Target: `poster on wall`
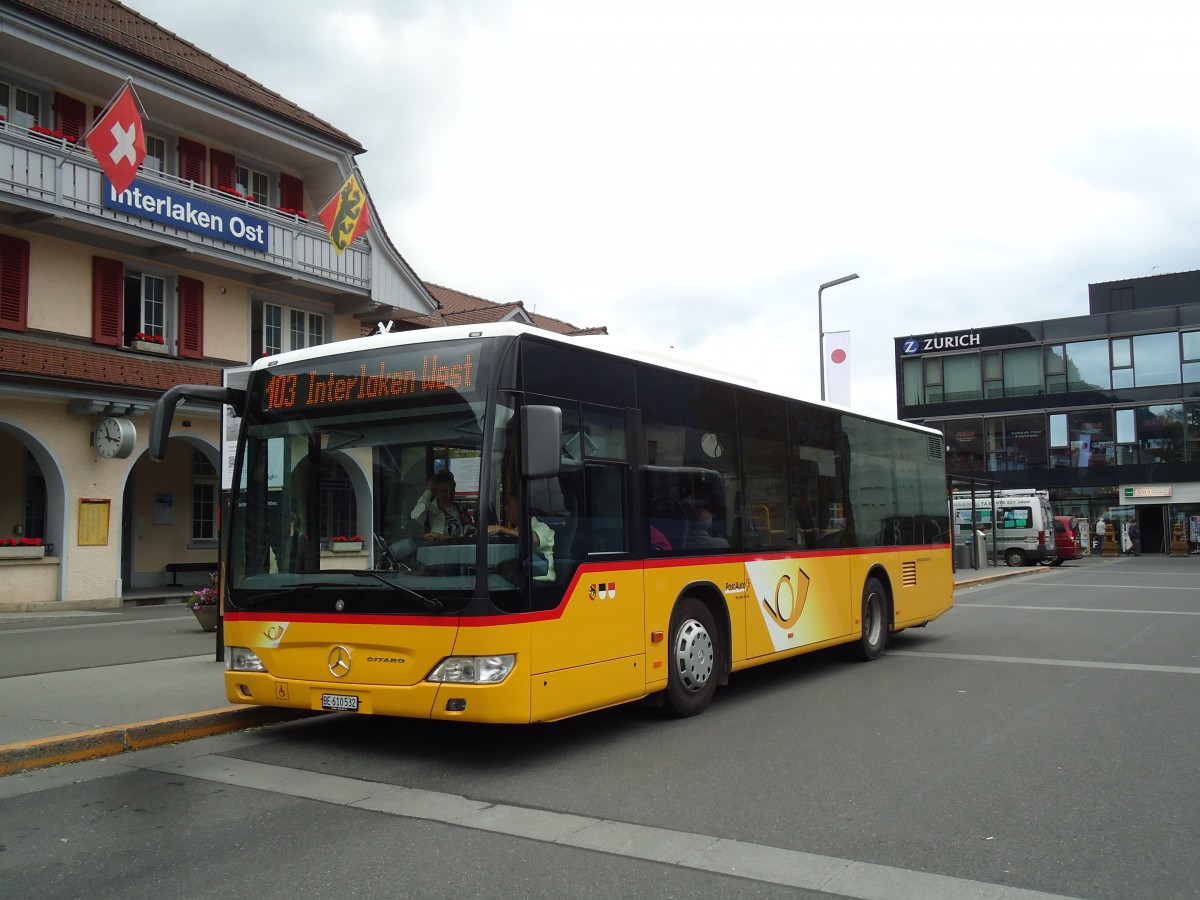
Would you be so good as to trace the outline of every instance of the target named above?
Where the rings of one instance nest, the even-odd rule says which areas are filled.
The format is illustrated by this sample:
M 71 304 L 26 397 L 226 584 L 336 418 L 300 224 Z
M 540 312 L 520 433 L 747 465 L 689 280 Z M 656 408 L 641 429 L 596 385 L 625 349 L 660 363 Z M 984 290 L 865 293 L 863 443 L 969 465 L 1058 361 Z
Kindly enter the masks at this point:
M 169 493 L 155 493 L 154 500 L 153 521 L 155 525 L 174 525 L 173 504 L 173 494 Z
M 109 517 L 111 501 L 109 498 L 83 498 L 79 500 L 77 542 L 79 546 L 106 546 L 109 541 Z

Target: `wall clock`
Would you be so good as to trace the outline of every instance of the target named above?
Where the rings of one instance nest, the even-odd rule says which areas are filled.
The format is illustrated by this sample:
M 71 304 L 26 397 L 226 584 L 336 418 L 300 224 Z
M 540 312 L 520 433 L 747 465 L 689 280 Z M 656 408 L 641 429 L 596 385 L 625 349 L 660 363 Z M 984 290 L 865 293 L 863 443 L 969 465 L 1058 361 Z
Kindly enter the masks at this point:
M 136 442 L 136 431 L 133 423 L 128 418 L 108 417 L 101 421 L 94 431 L 93 444 L 100 457 L 122 459 L 130 457 Z

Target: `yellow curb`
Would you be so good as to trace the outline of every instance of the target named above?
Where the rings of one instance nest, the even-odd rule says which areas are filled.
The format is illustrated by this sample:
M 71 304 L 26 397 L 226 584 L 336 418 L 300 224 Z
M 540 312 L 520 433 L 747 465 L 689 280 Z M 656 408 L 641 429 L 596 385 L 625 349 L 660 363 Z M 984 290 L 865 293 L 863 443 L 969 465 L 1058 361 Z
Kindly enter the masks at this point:
M 124 752 L 184 741 L 317 714 L 309 711 L 262 707 L 238 707 L 234 706 L 189 714 L 0 746 L 0 776 L 40 768 L 117 755 Z

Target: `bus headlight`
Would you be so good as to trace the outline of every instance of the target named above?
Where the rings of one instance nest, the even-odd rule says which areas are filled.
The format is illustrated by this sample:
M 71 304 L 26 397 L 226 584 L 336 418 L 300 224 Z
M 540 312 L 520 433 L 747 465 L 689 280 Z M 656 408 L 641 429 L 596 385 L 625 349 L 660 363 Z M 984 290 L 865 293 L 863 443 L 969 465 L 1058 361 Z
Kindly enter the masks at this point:
M 234 646 L 226 647 L 229 671 L 254 672 L 267 673 L 267 669 L 255 652 L 248 648 Z
M 515 667 L 515 654 L 480 657 L 449 657 L 441 661 L 427 676 L 427 681 L 463 684 L 493 684 L 503 682 Z

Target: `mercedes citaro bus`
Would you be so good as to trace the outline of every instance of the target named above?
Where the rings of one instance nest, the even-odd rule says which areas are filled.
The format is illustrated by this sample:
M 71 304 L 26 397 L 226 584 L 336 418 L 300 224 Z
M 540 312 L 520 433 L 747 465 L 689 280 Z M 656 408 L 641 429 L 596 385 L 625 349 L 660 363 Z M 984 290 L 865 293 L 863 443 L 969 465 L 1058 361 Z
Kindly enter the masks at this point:
M 647 697 L 682 716 L 699 713 L 735 671 L 841 643 L 868 660 L 879 656 L 891 632 L 929 623 L 951 608 L 953 591 L 943 440 L 935 431 L 796 399 L 736 376 L 623 346 L 613 337 L 571 338 L 510 324 L 378 334 L 255 361 L 242 388 L 179 386 L 165 394 L 154 413 L 151 454 L 163 458 L 175 407 L 182 400 L 226 403 L 241 421 L 220 566 L 227 696 L 234 703 L 504 723 L 549 721 Z M 425 517 L 435 483 L 453 485 L 445 516 Z

